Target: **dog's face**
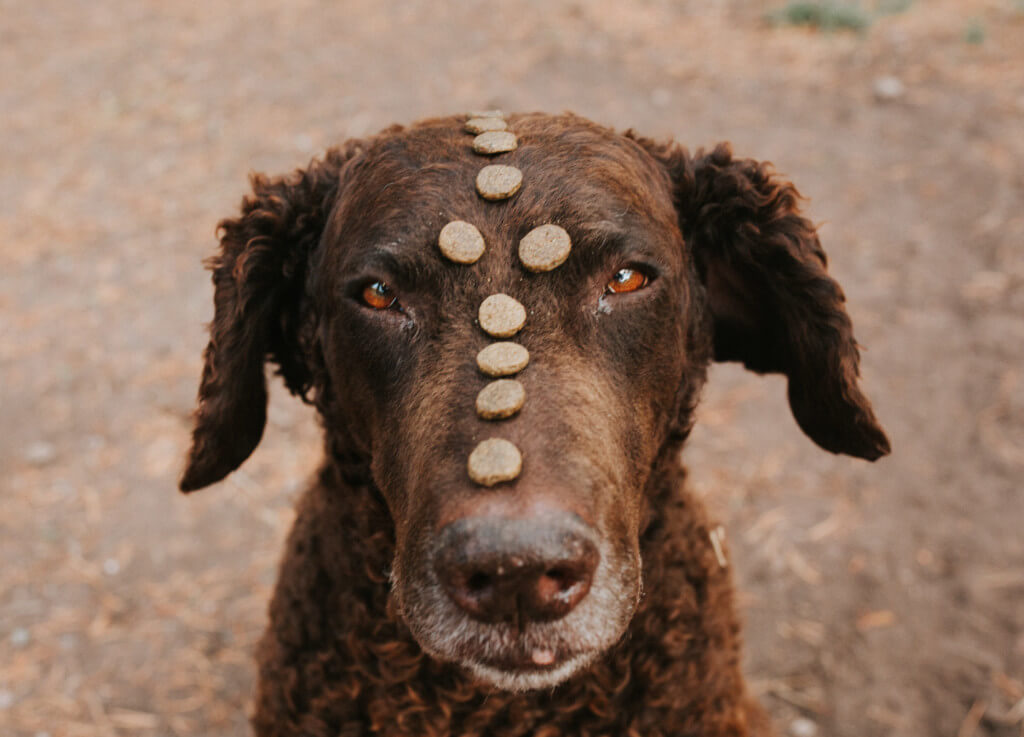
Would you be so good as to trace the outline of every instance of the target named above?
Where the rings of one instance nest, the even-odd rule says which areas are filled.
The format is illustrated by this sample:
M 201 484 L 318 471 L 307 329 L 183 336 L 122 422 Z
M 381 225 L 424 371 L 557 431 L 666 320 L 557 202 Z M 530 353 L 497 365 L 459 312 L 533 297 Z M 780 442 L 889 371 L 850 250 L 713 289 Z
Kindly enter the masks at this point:
M 463 663 L 500 687 L 550 686 L 616 641 L 629 621 L 640 591 L 638 539 L 644 490 L 654 458 L 677 419 L 681 396 L 699 376 L 707 359 L 707 345 L 687 346 L 687 325 L 704 314 L 690 305 L 697 285 L 683 249 L 668 178 L 636 142 L 595 129 L 553 129 L 537 121 L 517 124 L 520 148 L 497 159 L 523 171 L 523 189 L 508 201 L 488 202 L 477 195 L 473 179 L 488 161 L 469 149 L 472 138 L 451 121 L 387 140 L 371 148 L 333 209 L 312 274 L 326 369 L 341 401 L 331 422 L 355 428 L 372 460 L 372 478 L 389 502 L 398 542 L 392 582 L 407 623 L 425 649 L 438 657 Z M 495 340 L 482 331 L 476 315 L 483 300 L 494 293 L 508 294 L 526 307 L 526 324 L 512 339 L 529 350 L 529 365 L 515 376 L 525 389 L 525 404 L 513 418 L 487 421 L 477 417 L 474 400 L 489 380 L 476 366 L 477 353 Z M 506 559 L 537 551 L 541 536 L 575 535 L 594 560 L 581 563 L 553 548 L 544 561 L 559 579 L 545 582 L 569 599 L 589 585 L 589 593 L 560 618 L 545 610 L 523 612 L 523 590 L 499 596 L 496 568 Z M 523 470 L 516 480 L 485 489 L 467 475 L 467 458 L 482 438 L 510 439 L 522 452 Z M 531 273 L 519 262 L 518 245 L 531 228 L 555 222 L 569 233 L 573 247 L 565 264 L 545 273 Z M 475 264 L 461 266 L 444 259 L 438 247 L 439 230 L 453 219 L 473 223 L 485 238 L 486 252 Z M 529 525 L 510 545 L 525 551 L 489 550 L 490 560 L 450 562 L 471 546 L 488 546 L 495 527 L 512 530 L 517 522 Z
M 515 690 L 554 686 L 601 654 L 623 634 L 637 605 L 642 584 L 639 542 L 647 515 L 652 469 L 660 455 L 679 448 L 711 355 L 788 375 L 793 412 L 807 433 L 828 450 L 875 458 L 888 446 L 856 384 L 857 354 L 839 288 L 827 275 L 813 228 L 795 212 L 795 191 L 752 161 L 733 161 L 725 148 L 693 160 L 683 151 L 620 135 L 573 117 L 521 116 L 510 121 L 520 146 L 493 162 L 473 153 L 461 118 L 431 121 L 347 147 L 293 180 L 258 180 L 240 219 L 224 222 L 223 254 L 215 264 L 217 315 L 212 326 L 193 453 L 181 486 L 194 489 L 220 478 L 242 462 L 258 441 L 263 419 L 265 357 L 277 362 L 293 392 L 313 390 L 338 461 L 365 468 L 391 510 L 397 546 L 392 578 L 394 596 L 413 635 L 432 656 L 456 662 L 496 687 Z M 525 403 L 511 419 L 482 420 L 474 409 L 477 394 L 489 381 L 477 367 L 476 354 L 492 341 L 476 319 L 482 301 L 496 292 L 514 297 L 526 308 L 526 323 L 513 339 L 529 351 L 529 364 L 515 376 L 525 390 Z M 514 442 L 522 454 L 522 471 L 514 480 L 483 488 L 467 474 L 467 458 L 480 441 L 495 436 Z M 516 252 L 523 235 L 546 222 L 565 228 L 572 241 L 570 256 L 558 269 L 536 274 L 524 268 Z M 487 250 L 469 266 L 446 261 L 437 246 L 440 229 L 453 220 L 469 221 L 482 233 Z M 484 201 L 473 188 L 477 172 L 488 163 L 512 164 L 523 172 L 523 188 L 509 200 Z

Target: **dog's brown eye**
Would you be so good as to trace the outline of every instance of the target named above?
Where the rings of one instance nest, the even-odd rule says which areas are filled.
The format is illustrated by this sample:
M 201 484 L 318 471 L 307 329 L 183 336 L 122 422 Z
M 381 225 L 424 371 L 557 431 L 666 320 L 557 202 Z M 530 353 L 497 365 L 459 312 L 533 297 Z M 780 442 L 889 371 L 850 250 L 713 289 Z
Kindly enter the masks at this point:
M 364 303 L 371 308 L 378 310 L 384 310 L 394 306 L 397 302 L 397 298 L 387 284 L 378 281 L 368 284 L 363 290 L 361 295 Z
M 636 291 L 647 286 L 649 279 L 646 274 L 638 270 L 629 268 L 623 268 L 618 271 L 606 285 L 606 289 L 608 293 L 624 293 Z

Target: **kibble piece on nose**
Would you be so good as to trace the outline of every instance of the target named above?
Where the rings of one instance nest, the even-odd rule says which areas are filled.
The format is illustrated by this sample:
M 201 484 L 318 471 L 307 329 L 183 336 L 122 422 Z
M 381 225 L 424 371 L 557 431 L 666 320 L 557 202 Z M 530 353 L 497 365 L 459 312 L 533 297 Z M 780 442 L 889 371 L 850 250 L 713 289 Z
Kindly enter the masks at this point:
M 489 376 L 496 377 L 511 375 L 517 373 L 527 366 L 529 359 L 529 352 L 524 346 L 511 342 L 497 342 L 487 346 L 477 354 L 477 365 L 481 372 Z
M 501 200 L 512 196 L 518 191 L 522 183 L 522 172 L 515 167 L 504 165 L 489 165 L 480 170 L 476 179 L 476 188 L 481 197 L 488 200 Z
M 442 254 L 451 261 L 462 264 L 471 264 L 477 261 L 485 251 L 485 241 L 477 228 L 471 224 L 463 221 L 452 221 L 443 227 L 440 233 L 438 242 Z
M 476 400 L 476 407 L 478 415 L 483 419 L 492 420 L 502 419 L 510 417 L 521 409 L 525 400 L 525 389 L 519 381 L 512 379 L 500 379 L 491 382 L 478 393 Z
M 476 153 L 489 155 L 513 151 L 517 148 L 518 142 L 517 137 L 512 133 L 508 131 L 489 131 L 476 136 L 473 141 L 473 149 Z
M 484 486 L 492 486 L 501 482 L 513 480 L 519 475 L 522 465 L 522 458 L 519 450 L 514 444 L 506 440 L 498 438 L 492 438 L 483 441 L 477 445 L 469 457 L 467 466 L 469 475 L 474 482 Z
M 571 240 L 569 234 L 560 226 L 553 224 L 545 224 L 533 229 L 522 238 L 519 245 L 519 257 L 524 266 L 529 270 L 535 272 L 542 272 L 551 270 L 559 266 L 568 258 L 571 248 Z
M 478 316 L 481 328 L 493 337 L 502 338 L 510 337 L 519 331 L 525 323 L 526 317 L 526 311 L 522 304 L 510 296 L 503 294 L 495 294 L 486 298 L 481 304 L 478 312 Z
M 479 134 L 489 131 L 502 131 L 507 129 L 507 123 L 500 117 L 475 117 L 468 120 L 465 125 L 465 130 L 470 133 Z
M 470 118 L 504 118 L 504 112 L 499 109 L 494 109 L 490 110 L 480 110 L 467 112 L 467 116 Z

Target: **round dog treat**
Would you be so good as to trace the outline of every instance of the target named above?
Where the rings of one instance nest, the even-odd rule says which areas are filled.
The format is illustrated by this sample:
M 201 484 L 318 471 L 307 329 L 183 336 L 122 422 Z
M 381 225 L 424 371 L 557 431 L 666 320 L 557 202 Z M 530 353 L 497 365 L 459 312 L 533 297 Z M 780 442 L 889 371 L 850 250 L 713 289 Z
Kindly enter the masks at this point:
M 465 124 L 465 130 L 470 133 L 479 134 L 489 131 L 502 131 L 507 129 L 507 124 L 501 117 L 476 117 L 468 120 Z
M 485 242 L 478 229 L 470 223 L 462 221 L 452 221 L 445 225 L 440 232 L 438 242 L 442 254 L 451 261 L 461 264 L 471 264 L 477 261 L 483 254 L 485 250 Z
M 525 389 L 519 381 L 512 379 L 499 379 L 491 382 L 478 393 L 476 400 L 476 409 L 479 417 L 488 420 L 504 419 L 512 416 L 522 408 L 525 400 Z
M 502 110 L 498 109 L 493 109 L 491 110 L 483 110 L 471 111 L 466 115 L 470 118 L 504 118 L 504 114 Z
M 476 177 L 476 186 L 478 193 L 486 200 L 500 200 L 513 196 L 519 189 L 522 182 L 522 172 L 515 167 L 504 165 L 489 165 L 482 168 Z
M 473 142 L 473 149 L 476 153 L 490 155 L 516 150 L 518 143 L 517 138 L 514 133 L 507 131 L 489 131 L 476 136 Z
M 569 234 L 560 226 L 553 224 L 545 224 L 533 229 L 522 238 L 519 245 L 519 257 L 524 266 L 529 270 L 535 272 L 549 271 L 561 265 L 567 258 L 571 249 L 571 242 Z
M 503 294 L 495 294 L 486 298 L 481 304 L 478 311 L 478 316 L 481 328 L 493 337 L 502 338 L 510 337 L 519 331 L 525 323 L 526 317 L 526 311 L 522 304 L 510 296 Z
M 529 352 L 525 347 L 513 342 L 496 342 L 487 346 L 478 353 L 476 358 L 478 367 L 482 373 L 494 377 L 507 376 L 517 373 L 527 366 L 529 359 Z
M 467 467 L 469 475 L 473 481 L 481 485 L 490 487 L 504 481 L 514 480 L 519 474 L 522 466 L 522 458 L 519 450 L 514 444 L 506 440 L 498 438 L 492 438 L 480 442 L 469 456 Z

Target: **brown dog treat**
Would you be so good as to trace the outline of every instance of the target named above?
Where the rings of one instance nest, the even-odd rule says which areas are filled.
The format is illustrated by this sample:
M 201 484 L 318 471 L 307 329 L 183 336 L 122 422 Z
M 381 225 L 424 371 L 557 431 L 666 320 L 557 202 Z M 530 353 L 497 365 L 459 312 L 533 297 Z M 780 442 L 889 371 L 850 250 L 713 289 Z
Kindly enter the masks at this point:
M 439 248 L 444 256 L 455 263 L 464 264 L 471 264 L 477 261 L 483 254 L 485 250 L 485 244 L 484 239 L 477 228 L 471 224 L 463 221 L 452 221 L 445 225 L 440 232 L 438 240 Z
M 506 131 L 488 131 L 477 136 L 473 141 L 473 151 L 479 154 L 490 155 L 512 151 L 516 149 L 518 144 L 517 137 L 512 132 Z
M 478 313 L 479 322 L 482 329 L 493 337 L 502 338 L 510 337 L 519 331 L 525 323 L 526 317 L 526 311 L 522 304 L 510 296 L 503 294 L 496 294 L 488 297 L 481 303 Z
M 571 250 L 571 240 L 569 234 L 560 226 L 553 224 L 545 224 L 533 229 L 522 238 L 519 245 L 519 257 L 524 266 L 529 270 L 535 272 L 549 271 L 561 265 L 567 258 Z
M 488 165 L 481 169 L 476 178 L 476 186 L 478 193 L 486 200 L 500 200 L 513 196 L 519 189 L 522 182 L 522 172 L 515 167 L 503 165 Z
M 527 366 L 529 359 L 529 352 L 525 347 L 513 342 L 496 342 L 487 346 L 478 353 L 476 358 L 478 367 L 482 373 L 494 377 L 507 376 L 517 373 Z
M 478 393 L 476 400 L 476 409 L 479 417 L 488 420 L 504 419 L 512 416 L 522 408 L 525 400 L 525 389 L 519 381 L 512 379 L 499 379 L 491 382 Z
M 493 109 L 491 110 L 483 110 L 471 111 L 466 114 L 470 119 L 476 118 L 504 118 L 505 116 L 504 112 L 499 109 Z
M 521 453 L 513 443 L 500 438 L 492 438 L 480 442 L 472 452 L 469 457 L 467 465 L 468 473 L 472 480 L 481 485 L 490 487 L 501 482 L 513 480 L 519 475 L 522 465 Z
M 470 133 L 479 134 L 489 131 L 503 131 L 507 129 L 507 124 L 501 117 L 480 117 L 469 119 L 465 124 L 465 130 Z

